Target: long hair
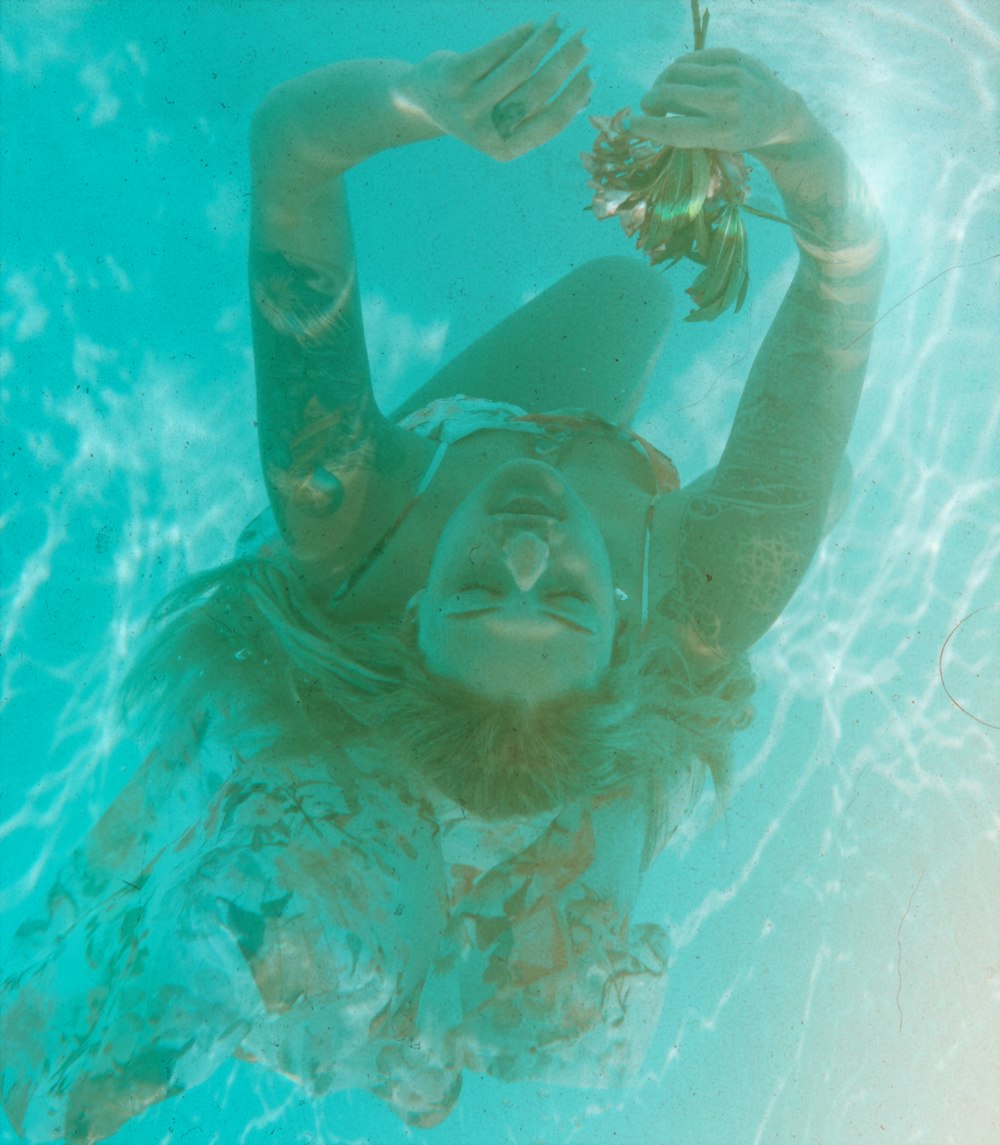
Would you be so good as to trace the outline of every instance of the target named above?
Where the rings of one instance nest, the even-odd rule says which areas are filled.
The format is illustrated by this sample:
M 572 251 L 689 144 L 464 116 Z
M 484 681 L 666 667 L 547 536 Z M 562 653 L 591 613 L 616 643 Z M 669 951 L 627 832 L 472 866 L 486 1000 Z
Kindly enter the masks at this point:
M 483 819 L 529 814 L 627 787 L 641 787 L 649 804 L 654 834 L 663 829 L 670 814 L 667 794 L 681 785 L 698 789 L 707 768 L 718 794 L 725 797 L 733 733 L 751 720 L 754 683 L 745 659 L 732 662 L 712 676 L 697 678 L 667 633 L 653 630 L 614 663 L 596 691 L 574 693 L 530 707 L 491 699 L 431 673 L 422 661 L 413 632 L 402 622 L 340 624 L 313 601 L 286 565 L 253 557 L 237 561 L 195 579 L 168 598 L 153 617 L 161 628 L 129 673 L 124 694 L 126 708 L 139 715 L 153 735 L 164 736 L 169 722 L 209 713 L 224 722 L 229 737 L 252 736 L 259 752 L 274 752 L 286 760 L 326 754 L 332 767 L 354 743 L 377 748 L 388 767 L 432 786 Z

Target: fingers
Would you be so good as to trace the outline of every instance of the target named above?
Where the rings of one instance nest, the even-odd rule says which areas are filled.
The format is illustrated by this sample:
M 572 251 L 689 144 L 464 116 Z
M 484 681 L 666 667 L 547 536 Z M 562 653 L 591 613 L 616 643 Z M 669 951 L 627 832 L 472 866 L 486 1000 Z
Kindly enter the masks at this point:
M 736 49 L 728 48 L 712 48 L 686 53 L 675 60 L 674 64 L 685 62 L 696 62 L 702 65 L 711 66 L 722 64 L 741 64 L 749 62 L 753 64 L 759 63 L 756 59 Z
M 493 127 L 504 142 L 504 158 L 511 158 L 523 154 L 551 138 L 565 127 L 589 100 L 592 85 L 586 70 L 578 70 L 588 54 L 582 42 L 583 30 L 575 34 L 553 52 L 562 34 L 554 16 L 535 31 L 527 40 L 475 86 L 475 99 L 484 109 L 488 108 Z
M 532 115 L 537 112 L 559 91 L 588 54 L 587 49 L 580 40 L 584 33 L 582 30 L 573 36 L 523 84 L 511 96 L 524 105 Z
M 665 84 L 680 83 L 695 86 L 715 86 L 725 83 L 737 83 L 742 76 L 771 77 L 771 72 L 759 60 L 733 49 L 706 49 L 678 57 L 657 77 L 651 88 L 651 93 Z
M 629 133 L 640 139 L 648 140 L 660 146 L 671 146 L 679 148 L 716 147 L 723 149 L 721 135 L 716 139 L 710 125 L 706 120 L 696 116 L 674 116 L 666 118 L 643 116 L 632 116 L 627 123 Z
M 526 23 L 507 32 L 479 48 L 467 53 L 462 59 L 458 69 L 463 81 L 471 84 L 483 78 L 505 61 L 531 38 L 535 31 L 535 26 L 531 23 Z
M 561 33 L 553 16 L 536 30 L 523 45 L 511 54 L 480 82 L 478 93 L 488 104 L 495 105 L 508 96 L 529 79 L 559 40 Z
M 696 57 L 688 56 L 670 65 L 657 79 L 640 103 L 643 111 L 651 115 L 663 115 L 671 112 L 701 114 L 721 111 L 726 94 L 736 90 L 739 82 L 738 70 L 725 61 L 711 67 L 702 64 Z
M 697 116 L 722 114 L 726 108 L 727 94 L 718 90 L 691 84 L 670 83 L 656 87 L 644 96 L 640 104 L 642 111 L 651 116 L 663 116 L 669 113 Z
M 712 65 L 702 61 L 700 57 L 703 53 L 698 53 L 681 57 L 674 61 L 658 75 L 652 86 L 655 87 L 666 82 L 693 82 L 709 83 L 717 76 L 722 68 L 732 69 L 723 64 Z
M 746 134 L 746 106 L 752 93 L 759 87 L 758 78 L 754 73 L 763 69 L 759 62 L 733 49 L 721 48 L 700 50 L 679 57 L 660 74 L 639 105 L 644 114 L 630 119 L 629 130 L 636 136 L 661 146 L 666 145 L 682 148 L 707 147 L 724 147 L 731 144 L 733 135 Z
M 639 104 L 644 115 L 633 117 L 628 128 L 634 135 L 661 146 L 746 151 L 785 138 L 800 118 L 798 99 L 762 62 L 731 49 L 716 49 L 691 53 L 674 62 L 661 74 Z
M 513 155 L 521 155 L 543 144 L 563 130 L 589 101 L 593 86 L 588 72 L 584 69 L 578 72 L 554 100 L 544 106 L 542 110 L 520 125 L 508 141 Z

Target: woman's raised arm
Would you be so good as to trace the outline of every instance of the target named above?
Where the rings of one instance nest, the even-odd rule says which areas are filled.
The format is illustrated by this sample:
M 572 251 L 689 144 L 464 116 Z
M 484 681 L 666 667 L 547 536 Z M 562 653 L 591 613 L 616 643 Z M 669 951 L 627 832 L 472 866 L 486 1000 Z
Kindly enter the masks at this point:
M 382 149 L 435 135 L 423 119 L 398 111 L 391 98 L 393 85 L 408 65 L 393 61 L 360 61 L 324 68 L 283 85 L 265 97 L 251 129 L 252 201 L 249 259 L 249 278 L 258 404 L 258 434 L 265 481 L 278 523 L 294 554 L 304 563 L 334 557 L 338 538 L 343 538 L 365 504 L 370 473 L 400 468 L 392 461 L 401 448 L 374 401 L 363 328 L 352 235 L 342 174 L 346 169 Z M 335 513 L 342 527 L 328 528 Z
M 416 65 L 390 60 L 365 60 L 332 65 L 280 85 L 264 99 L 250 131 L 253 187 L 249 271 L 258 395 L 258 427 L 263 467 L 269 495 L 284 536 L 301 562 L 329 564 L 362 512 L 374 528 L 380 499 L 372 476 L 405 486 L 416 479 L 422 457 L 408 436 L 387 423 L 374 400 L 363 330 L 353 246 L 342 173 L 379 151 L 449 134 L 498 160 L 509 160 L 543 143 L 565 127 L 589 96 L 589 77 L 578 68 L 586 52 L 576 35 L 553 52 L 562 34 L 552 20 L 540 26 L 524 25 L 469 53 L 438 52 Z M 338 514 L 338 528 L 329 528 L 331 515 Z
M 651 116 L 633 119 L 631 130 L 660 142 L 751 153 L 769 170 L 781 194 L 801 254 L 796 274 L 755 360 L 718 468 L 681 496 L 676 505 L 677 582 L 664 610 L 685 628 L 689 644 L 728 658 L 748 647 L 771 626 L 802 579 L 818 545 L 861 392 L 886 264 L 886 245 L 882 220 L 861 178 L 838 143 L 819 124 L 800 97 L 780 83 L 765 65 L 731 50 L 704 50 L 682 58 L 662 75 L 641 105 Z

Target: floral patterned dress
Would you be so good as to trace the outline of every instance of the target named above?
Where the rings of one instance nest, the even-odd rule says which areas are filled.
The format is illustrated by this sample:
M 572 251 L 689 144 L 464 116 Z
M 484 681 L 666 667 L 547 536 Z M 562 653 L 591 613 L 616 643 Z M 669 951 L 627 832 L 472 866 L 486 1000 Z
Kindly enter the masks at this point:
M 438 795 L 416 792 L 359 750 L 333 767 L 323 759 L 256 764 L 250 744 L 240 750 L 193 730 L 186 750 L 152 755 L 75 856 L 49 898 L 48 919 L 19 933 L 21 971 L 2 986 L 2 1100 L 15 1128 L 33 1140 L 99 1141 L 148 1105 L 200 1083 L 232 1055 L 296 1078 L 314 1096 L 346 1088 L 369 1089 L 413 1125 L 434 1125 L 452 1110 L 466 1067 L 508 1080 L 548 1081 L 588 1087 L 619 1085 L 641 1061 L 656 1023 L 665 983 L 666 938 L 659 926 L 629 926 L 628 910 L 638 882 L 644 823 L 640 802 L 625 794 L 524 819 L 485 823 Z M 698 794 L 691 786 L 674 794 L 677 820 Z

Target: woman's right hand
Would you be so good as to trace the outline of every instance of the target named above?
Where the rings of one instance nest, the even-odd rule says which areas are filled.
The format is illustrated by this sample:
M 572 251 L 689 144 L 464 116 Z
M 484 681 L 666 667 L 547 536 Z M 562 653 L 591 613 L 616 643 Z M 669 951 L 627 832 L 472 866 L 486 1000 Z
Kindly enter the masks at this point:
M 587 69 L 579 67 L 588 53 L 581 41 L 582 31 L 573 34 L 553 53 L 562 35 L 554 16 L 540 26 L 522 25 L 468 53 L 436 52 L 408 70 L 395 85 L 394 100 L 400 108 L 420 116 L 441 131 L 498 160 L 507 162 L 545 143 L 564 129 L 589 100 L 592 85 Z

